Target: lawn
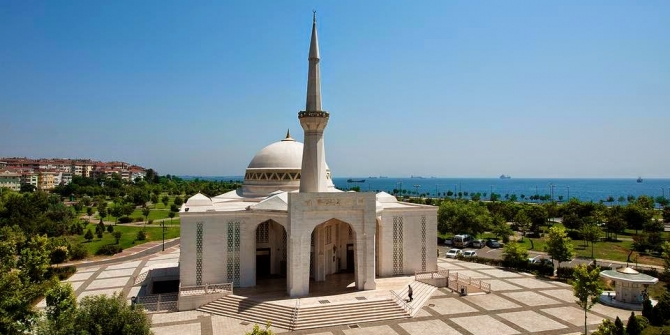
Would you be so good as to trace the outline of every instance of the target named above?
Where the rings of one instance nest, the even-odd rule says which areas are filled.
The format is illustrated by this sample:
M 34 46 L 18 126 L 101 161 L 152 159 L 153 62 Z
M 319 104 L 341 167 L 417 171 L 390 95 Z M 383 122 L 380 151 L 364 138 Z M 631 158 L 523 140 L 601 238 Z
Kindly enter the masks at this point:
M 118 225 L 114 226 L 114 231 L 118 231 L 122 233 L 122 235 L 119 243 L 123 249 L 126 249 L 136 245 L 151 241 L 162 240 L 161 226 L 154 224 L 156 225 L 147 225 L 146 228 L 134 226 L 128 226 Z M 90 229 L 94 233 L 94 237 L 90 242 L 86 241 L 83 234 L 82 235 L 74 236 L 72 242 L 81 243 L 86 246 L 90 255 L 95 255 L 95 252 L 102 246 L 108 244 L 115 244 L 115 239 L 112 234 L 105 231 L 101 240 L 95 236 L 95 224 L 89 224 L 85 230 Z M 167 227 L 165 231 L 165 239 L 170 239 L 179 237 L 180 231 L 180 227 Z M 138 230 L 139 231 L 145 228 L 146 234 L 146 240 L 142 241 L 137 241 L 136 239 Z

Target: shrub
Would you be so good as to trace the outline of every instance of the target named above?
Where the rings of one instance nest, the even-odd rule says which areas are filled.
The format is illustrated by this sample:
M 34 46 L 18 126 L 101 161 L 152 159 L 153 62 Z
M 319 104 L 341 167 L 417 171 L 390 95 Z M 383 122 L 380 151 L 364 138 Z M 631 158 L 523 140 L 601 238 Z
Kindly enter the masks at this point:
M 153 224 L 154 220 L 152 219 L 153 220 L 148 220 L 148 224 L 151 224 L 149 225 Z
M 142 217 L 137 217 L 133 219 L 135 220 L 133 221 L 138 222 L 142 222 L 144 221 Z
M 571 279 L 573 278 L 574 268 L 568 267 L 558 267 L 557 272 L 557 276 L 562 279 Z
M 84 236 L 85 239 L 90 242 L 93 238 L 93 234 L 91 230 L 89 228 Z
M 96 233 L 96 235 L 100 240 L 103 236 L 103 231 L 101 230 L 98 230 Z
M 137 236 L 136 239 L 140 241 L 146 240 L 146 234 L 144 230 L 141 230 L 137 232 Z
M 72 276 L 76 271 L 77 270 L 76 266 L 72 265 L 56 267 L 51 267 L 48 272 L 49 277 L 53 276 L 57 276 L 60 281 L 65 280 Z
M 79 260 L 84 259 L 89 256 L 88 255 L 88 251 L 84 245 L 80 243 L 72 246 L 70 252 L 70 259 L 73 260 Z
M 113 233 L 114 231 L 114 229 L 112 225 L 107 225 L 107 228 L 106 229 L 108 233 Z
M 127 216 L 123 216 L 118 219 L 118 222 L 122 224 L 126 223 L 130 223 L 134 221 L 133 220 L 132 218 Z
M 109 244 L 107 245 L 103 245 L 96 253 L 96 255 L 113 255 L 122 252 L 123 248 L 119 245 L 115 244 Z
M 51 264 L 58 264 L 62 263 L 66 261 L 68 257 L 68 248 L 65 246 L 57 246 L 51 251 L 50 258 Z

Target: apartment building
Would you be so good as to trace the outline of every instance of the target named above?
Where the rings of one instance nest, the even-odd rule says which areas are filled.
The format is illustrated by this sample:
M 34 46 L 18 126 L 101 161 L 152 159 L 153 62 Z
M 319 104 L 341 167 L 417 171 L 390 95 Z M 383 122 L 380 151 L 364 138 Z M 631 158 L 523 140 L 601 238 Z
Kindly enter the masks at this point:
M 0 188 L 8 188 L 12 190 L 19 191 L 21 184 L 21 174 L 7 170 L 0 170 Z

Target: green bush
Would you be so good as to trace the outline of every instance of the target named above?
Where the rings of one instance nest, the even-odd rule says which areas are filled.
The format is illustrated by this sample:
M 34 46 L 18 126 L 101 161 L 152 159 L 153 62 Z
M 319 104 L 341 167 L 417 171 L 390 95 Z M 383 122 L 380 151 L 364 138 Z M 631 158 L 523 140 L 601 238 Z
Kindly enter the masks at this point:
M 47 274 L 49 277 L 53 276 L 57 276 L 60 281 L 65 280 L 72 276 L 76 271 L 77 270 L 76 266 L 72 265 L 56 267 L 51 267 L 49 270 Z
M 114 244 L 110 244 L 106 245 L 103 245 L 96 253 L 96 255 L 113 255 L 119 253 L 123 251 L 123 249 L 120 245 Z
M 140 241 L 146 240 L 146 234 L 144 230 L 141 230 L 137 232 L 137 234 L 136 239 Z
M 118 220 L 118 222 L 122 224 L 129 223 L 133 222 L 133 219 L 131 217 L 125 216 L 124 217 L 120 217 Z
M 141 217 L 137 217 L 133 219 L 135 220 L 133 221 L 138 222 L 142 222 L 145 220 Z
M 89 256 L 88 255 L 88 251 L 86 247 L 82 244 L 80 243 L 72 246 L 70 252 L 70 260 L 79 260 L 84 259 Z

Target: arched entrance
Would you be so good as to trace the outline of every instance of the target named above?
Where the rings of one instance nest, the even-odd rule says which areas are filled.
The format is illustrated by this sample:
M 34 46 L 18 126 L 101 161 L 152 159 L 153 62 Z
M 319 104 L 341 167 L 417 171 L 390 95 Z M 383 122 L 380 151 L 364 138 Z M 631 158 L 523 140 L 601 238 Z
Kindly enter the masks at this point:
M 331 219 L 316 226 L 313 230 L 311 235 L 310 256 L 310 294 L 333 293 L 352 291 L 356 289 L 354 284 L 355 280 L 356 264 L 355 256 L 356 244 L 355 231 L 349 223 L 336 219 Z
M 287 233 L 283 226 L 275 221 L 271 220 L 267 220 L 259 224 L 256 228 L 255 240 L 256 244 L 255 248 L 256 256 L 256 265 L 255 269 L 256 281 L 258 287 L 258 280 L 285 278 L 287 271 Z

